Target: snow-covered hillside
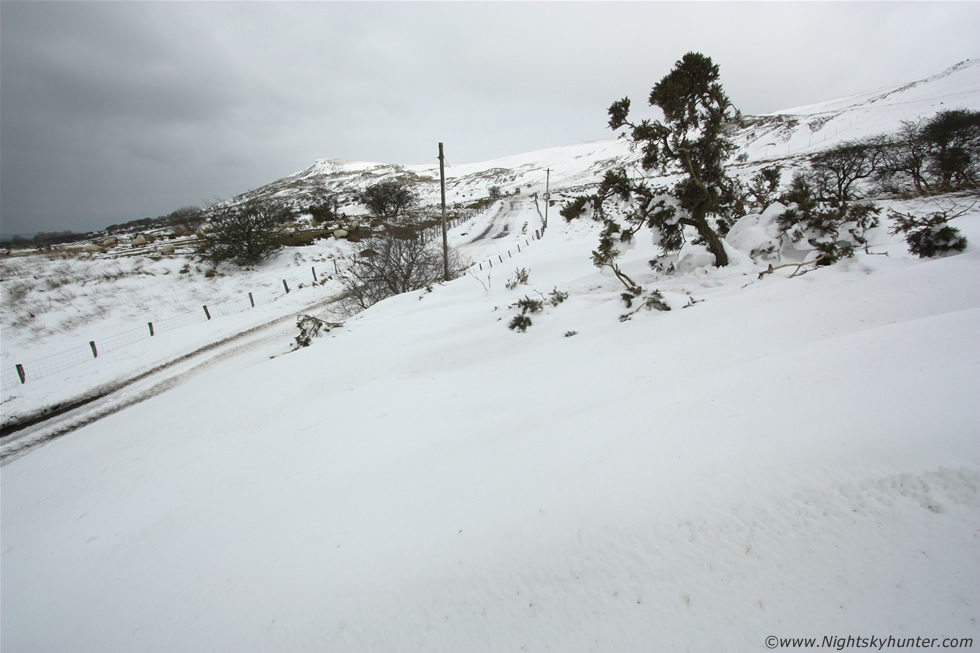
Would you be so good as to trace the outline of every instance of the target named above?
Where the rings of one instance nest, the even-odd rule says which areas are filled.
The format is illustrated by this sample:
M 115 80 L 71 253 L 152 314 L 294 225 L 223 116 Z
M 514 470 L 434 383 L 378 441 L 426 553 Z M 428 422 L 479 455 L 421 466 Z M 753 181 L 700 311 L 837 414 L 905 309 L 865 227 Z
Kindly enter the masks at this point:
M 965 253 L 934 259 L 915 259 L 885 224 L 869 232 L 869 252 L 792 278 L 788 269 L 760 276 L 766 266 L 748 256 L 774 216 L 747 216 L 731 230 L 728 268 L 705 267 L 705 248 L 686 244 L 672 276 L 658 275 L 646 263 L 660 251 L 645 239 L 623 255 L 622 265 L 637 282 L 659 290 L 670 310 L 625 312 L 619 282 L 590 264 L 598 227 L 586 221 L 564 223 L 552 205 L 547 233 L 539 240 L 546 168 L 559 191 L 594 182 L 597 171 L 626 152 L 624 143 L 611 140 L 450 168 L 460 204 L 500 184 L 506 198 L 453 228 L 450 239 L 475 265 L 460 279 L 383 301 L 296 352 L 289 351 L 300 309 L 331 319 L 331 260 L 353 245 L 332 240 L 286 253 L 248 275 L 180 273 L 183 258 L 133 263 L 101 258 L 79 260 L 124 270 L 117 280 L 57 285 L 88 312 L 102 286 L 122 298 L 86 323 L 111 331 L 113 320 L 147 326 L 137 300 L 152 308 L 170 293 L 171 309 L 221 298 L 242 303 L 247 292 L 317 271 L 324 284 L 303 288 L 130 343 L 40 382 L 3 386 L 3 412 L 29 410 L 117 377 L 141 373 L 216 339 L 255 329 L 241 337 L 65 417 L 79 429 L 6 460 L 0 473 L 0 647 L 4 651 L 747 651 L 803 648 L 780 640 L 811 637 L 838 651 L 838 637 L 955 639 L 963 649 L 980 643 L 980 449 L 977 445 L 980 311 L 980 208 L 970 196 L 880 202 L 901 212 L 965 211 L 955 222 L 970 241 Z M 924 88 L 963 90 L 956 105 L 980 109 L 979 67 L 971 62 L 932 80 L 826 106 L 837 122 L 864 111 L 870 131 L 888 131 L 893 121 L 929 114 Z M 4 358 L 96 339 L 90 331 L 58 333 L 55 297 L 35 334 L 3 324 Z M 301 175 L 314 179 L 431 174 L 431 168 L 320 161 L 275 192 L 296 192 Z M 507 329 L 521 297 L 552 297 L 555 290 L 568 296 L 535 314 L 525 334 Z M 749 171 L 766 153 L 759 134 L 745 144 Z M 44 425 L 3 447 L 50 439 Z M 529 282 L 508 289 L 518 270 L 527 270 Z M 28 262 L 17 261 L 21 281 L 32 278 Z
M 855 140 L 897 131 L 902 121 L 928 118 L 945 109 L 976 108 L 980 102 L 980 59 L 970 59 L 923 80 L 802 107 L 788 109 L 761 116 L 745 116 L 746 126 L 737 132 L 733 140 L 748 160 L 735 168 L 753 169 L 764 163 L 775 161 L 790 163 L 836 145 L 843 140 Z M 506 193 L 545 193 L 546 169 L 550 169 L 550 189 L 558 195 L 595 183 L 597 174 L 631 157 L 626 141 L 611 139 L 555 148 L 471 164 L 453 164 L 451 143 L 446 144 L 448 167 L 447 202 L 463 206 L 486 196 L 488 187 L 497 185 Z M 428 204 L 435 205 L 439 202 L 439 170 L 434 151 L 434 161 L 421 164 L 407 165 L 322 159 L 302 171 L 254 191 L 250 195 L 296 200 L 301 206 L 311 198 L 336 194 L 352 202 L 352 194 L 373 183 L 387 179 L 412 180 Z M 603 106 L 596 111 L 596 122 L 606 122 Z M 353 202 L 345 210 L 358 211 Z
M 939 74 L 906 84 L 878 89 L 861 94 L 749 118 L 750 126 L 740 134 L 742 148 L 752 161 L 762 158 L 809 155 L 835 145 L 842 140 L 856 140 L 897 131 L 902 121 L 931 117 L 940 111 L 961 108 L 975 108 L 980 91 L 980 59 L 971 59 L 957 64 Z

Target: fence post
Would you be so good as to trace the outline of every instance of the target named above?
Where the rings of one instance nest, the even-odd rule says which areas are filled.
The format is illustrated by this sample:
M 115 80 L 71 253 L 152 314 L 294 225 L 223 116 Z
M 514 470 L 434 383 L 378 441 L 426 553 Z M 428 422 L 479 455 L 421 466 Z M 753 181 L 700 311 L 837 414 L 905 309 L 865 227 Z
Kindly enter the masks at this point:
M 248 295 L 251 305 L 252 309 L 253 308 L 255 307 L 255 303 L 252 292 L 249 292 Z
M 151 337 L 155 336 L 154 335 L 154 328 L 152 322 L 148 322 L 149 332 Z
M 98 353 L 95 341 L 90 341 L 90 345 L 93 355 L 94 358 L 97 358 L 98 354 Z
M 205 305 L 204 304 L 203 309 L 207 318 L 207 320 L 211 320 L 211 316 L 207 306 Z
M 22 384 L 26 384 L 26 374 L 24 368 L 22 364 L 16 364 L 16 369 L 19 377 Z
M 315 270 L 315 266 L 311 268 L 314 282 L 314 284 L 318 283 L 317 275 Z
M 503 262 L 502 255 L 498 255 L 498 257 L 500 261 L 501 264 Z
M 286 281 L 284 278 L 282 281 L 285 291 L 288 294 L 290 292 Z

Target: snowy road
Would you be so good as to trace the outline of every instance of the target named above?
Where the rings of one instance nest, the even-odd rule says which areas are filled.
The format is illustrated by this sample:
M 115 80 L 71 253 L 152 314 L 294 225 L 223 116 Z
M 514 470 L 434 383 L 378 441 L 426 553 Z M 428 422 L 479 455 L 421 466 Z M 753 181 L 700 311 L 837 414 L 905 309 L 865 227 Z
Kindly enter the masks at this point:
M 287 351 L 295 334 L 295 319 L 297 315 L 324 309 L 337 299 L 334 295 L 291 310 L 286 314 L 224 337 L 216 341 L 167 358 L 149 369 L 133 369 L 129 374 L 121 373 L 120 379 L 87 388 L 68 401 L 63 402 L 65 407 L 48 414 L 38 411 L 4 427 L 0 435 L 0 465 L 4 465 L 48 442 L 159 394 L 219 364 L 227 364 L 234 360 L 238 364 Z M 526 237 L 526 231 L 535 229 L 539 220 L 532 197 L 505 198 L 489 211 L 456 231 L 479 234 L 471 240 L 460 242 L 462 234 L 455 236 L 456 248 L 472 262 L 506 252 L 510 244 Z
M 247 365 L 270 356 L 288 352 L 290 341 L 295 335 L 296 311 L 285 315 L 197 349 L 145 372 L 98 389 L 74 403 L 74 407 L 38 421 L 32 421 L 23 427 L 15 430 L 8 428 L 0 445 L 0 467 L 59 437 L 160 394 L 220 364 Z M 298 313 L 312 312 L 325 308 L 337 300 L 336 296 L 309 304 Z

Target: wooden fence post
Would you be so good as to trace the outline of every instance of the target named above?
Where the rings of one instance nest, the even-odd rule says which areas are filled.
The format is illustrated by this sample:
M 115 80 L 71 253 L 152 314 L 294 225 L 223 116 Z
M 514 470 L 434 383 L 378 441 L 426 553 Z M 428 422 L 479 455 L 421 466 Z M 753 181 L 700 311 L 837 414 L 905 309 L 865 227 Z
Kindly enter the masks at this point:
M 284 278 L 282 281 L 285 291 L 288 294 L 290 292 L 286 281 Z
M 154 328 L 152 322 L 148 322 L 149 332 L 151 337 L 155 336 L 154 335 Z
M 253 308 L 255 307 L 255 303 L 252 292 L 249 292 L 248 295 L 251 305 L 252 309 Z
M 317 275 L 315 269 L 315 267 L 311 267 L 314 283 L 314 284 L 318 283 Z
M 207 320 L 211 320 L 211 316 L 207 306 L 205 305 L 204 304 L 203 309 L 207 318 Z
M 26 374 L 24 368 L 22 364 L 16 364 L 16 369 L 19 377 L 22 384 L 26 383 Z
M 94 358 L 97 358 L 98 354 L 98 353 L 95 341 L 90 341 L 90 345 L 93 355 Z

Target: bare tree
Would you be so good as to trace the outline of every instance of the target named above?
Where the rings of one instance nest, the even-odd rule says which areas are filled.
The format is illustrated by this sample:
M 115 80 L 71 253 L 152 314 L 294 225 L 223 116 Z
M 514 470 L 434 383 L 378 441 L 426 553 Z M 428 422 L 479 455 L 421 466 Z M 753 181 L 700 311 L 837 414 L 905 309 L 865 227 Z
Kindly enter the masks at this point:
M 346 295 L 341 301 L 342 311 L 350 316 L 386 298 L 433 285 L 443 281 L 444 271 L 442 250 L 433 242 L 429 242 L 421 233 L 412 238 L 402 239 L 389 235 L 372 244 L 371 248 L 362 252 L 348 255 L 339 265 L 340 279 L 346 290 Z M 457 277 L 464 267 L 454 252 L 450 252 L 450 277 Z
M 820 195 L 841 205 L 859 197 L 853 185 L 860 180 L 871 177 L 883 162 L 886 142 L 880 136 L 863 141 L 853 142 L 845 142 L 838 146 L 814 156 L 810 162 Z

